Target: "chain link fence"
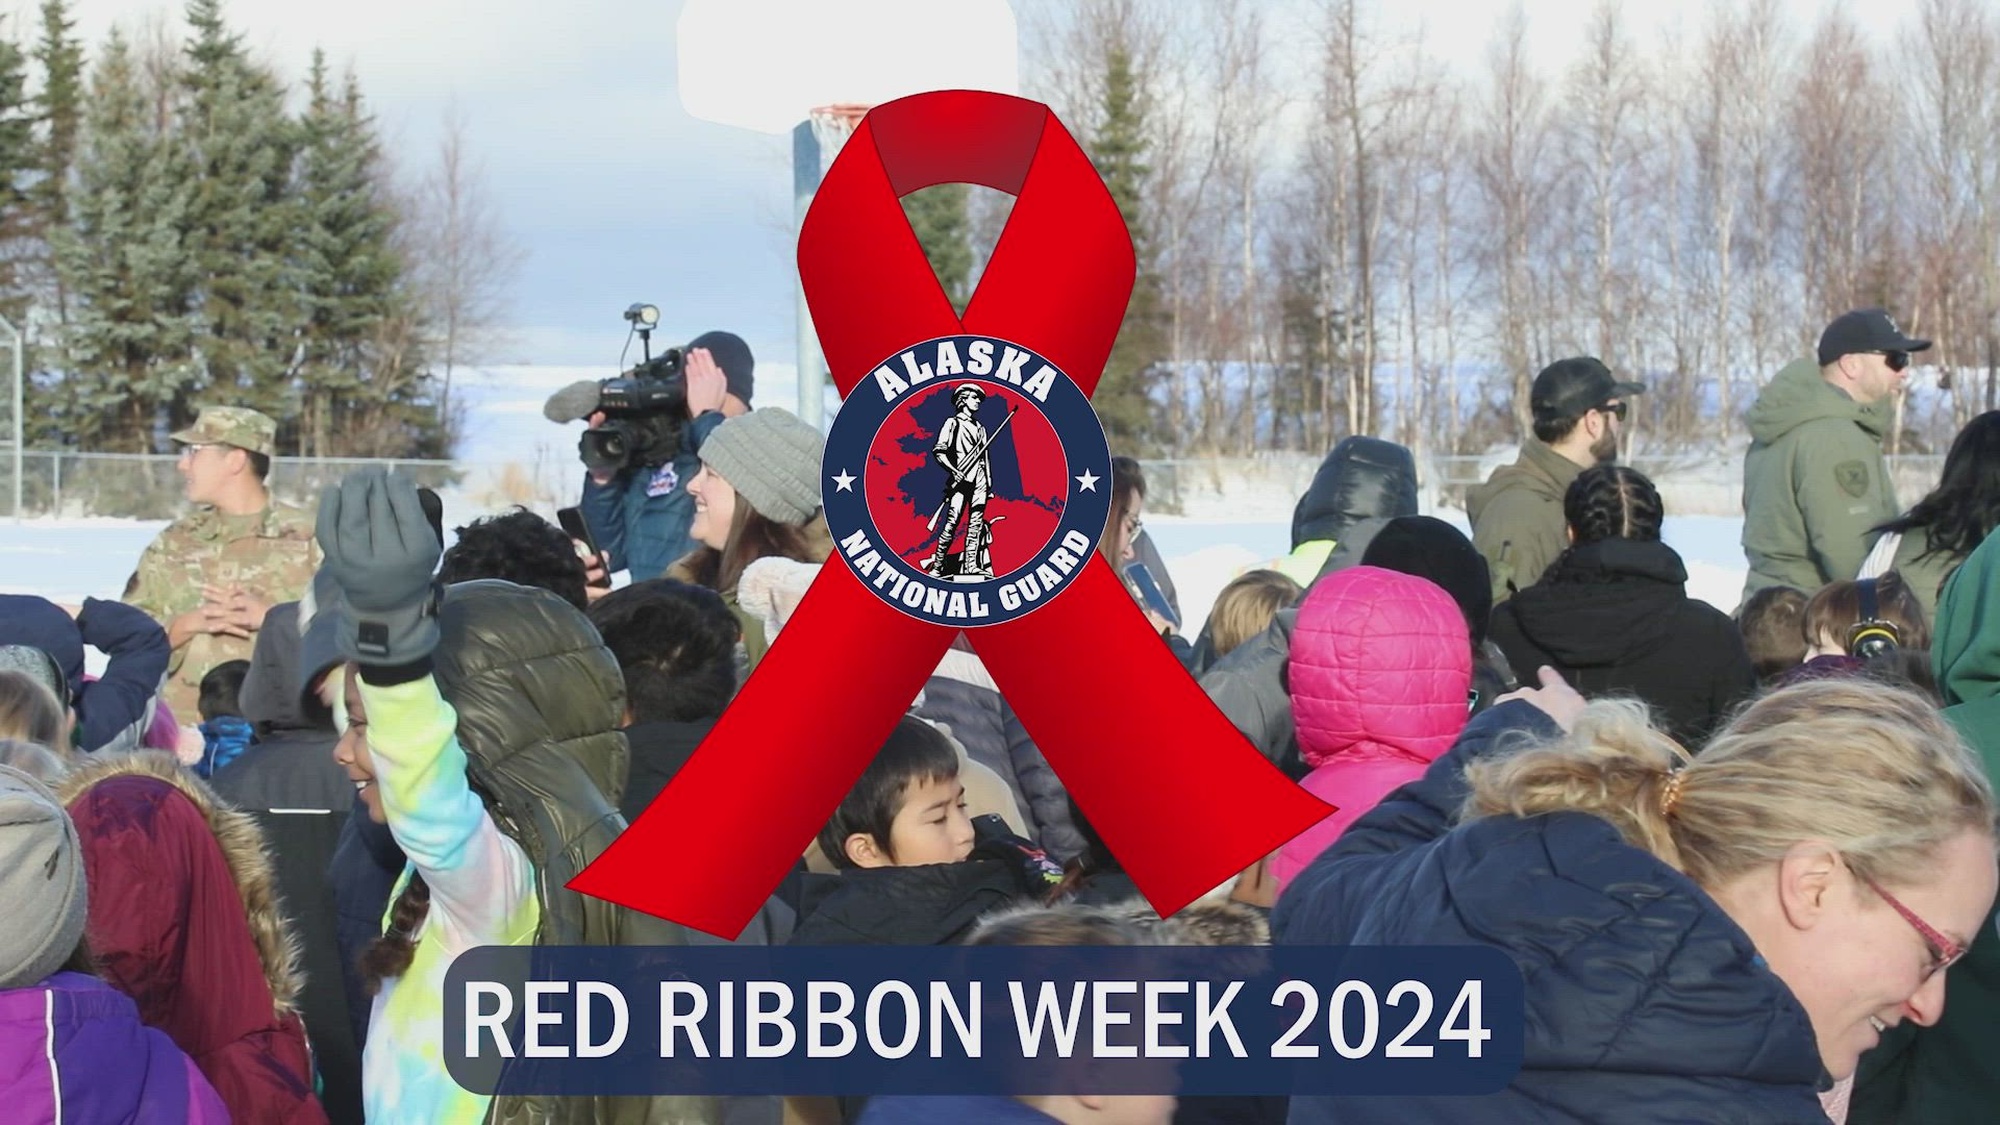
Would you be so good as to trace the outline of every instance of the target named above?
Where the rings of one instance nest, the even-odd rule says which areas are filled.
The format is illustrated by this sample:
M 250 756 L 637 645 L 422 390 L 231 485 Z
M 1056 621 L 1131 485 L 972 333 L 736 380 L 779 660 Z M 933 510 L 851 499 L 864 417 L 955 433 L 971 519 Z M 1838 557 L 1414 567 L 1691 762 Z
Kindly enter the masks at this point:
M 313 508 L 321 488 L 363 465 L 381 464 L 405 473 L 444 496 L 449 519 L 466 518 L 518 504 L 545 511 L 573 502 L 580 491 L 583 468 L 572 460 L 561 464 L 547 458 L 523 462 L 489 462 L 361 459 L 355 458 L 302 459 L 282 457 L 274 460 L 268 487 L 279 500 Z M 172 519 L 186 509 L 184 490 L 176 456 L 30 451 L 23 456 L 21 506 L 16 517 Z M 11 504 L 11 480 L 0 486 L 0 503 Z M 12 476 L 11 461 L 0 465 L 0 477 Z
M 1219 519 L 1288 519 L 1293 502 L 1307 490 L 1323 458 L 1315 453 L 1276 452 L 1247 458 L 1197 458 L 1141 462 L 1147 478 L 1147 511 Z M 1627 461 L 1657 485 L 1669 516 L 1735 516 L 1741 514 L 1743 449 L 1724 452 L 1636 456 Z M 1467 489 L 1488 479 L 1495 469 L 1513 462 L 1518 452 L 1512 448 L 1478 456 L 1428 456 L 1419 458 L 1420 492 L 1426 508 L 1464 509 Z M 1942 454 L 1921 454 L 1888 458 L 1888 467 L 1903 507 L 1908 508 L 1935 486 L 1942 471 Z
M 404 472 L 439 492 L 447 502 L 447 519 L 458 522 L 518 504 L 547 513 L 576 501 L 584 472 L 574 458 L 539 451 L 533 459 L 507 462 L 279 458 L 273 463 L 271 489 L 282 500 L 311 507 L 321 488 L 360 466 L 380 463 Z M 171 519 L 186 508 L 175 456 L 28 451 L 23 458 L 20 517 Z M 1147 480 L 1147 509 L 1154 513 L 1214 519 L 1249 520 L 1288 519 L 1295 500 L 1307 490 L 1323 456 L 1293 451 L 1247 456 L 1142 461 Z M 1741 511 L 1742 452 L 1637 457 L 1630 462 L 1660 487 L 1669 515 L 1738 515 Z M 1515 458 L 1513 450 L 1479 456 L 1436 456 L 1420 459 L 1420 484 L 1426 507 L 1463 509 L 1466 490 Z M 1943 456 L 1927 453 L 1890 459 L 1890 468 L 1904 507 L 1913 503 L 1937 483 Z M 0 504 L 12 507 L 12 458 L 0 460 Z

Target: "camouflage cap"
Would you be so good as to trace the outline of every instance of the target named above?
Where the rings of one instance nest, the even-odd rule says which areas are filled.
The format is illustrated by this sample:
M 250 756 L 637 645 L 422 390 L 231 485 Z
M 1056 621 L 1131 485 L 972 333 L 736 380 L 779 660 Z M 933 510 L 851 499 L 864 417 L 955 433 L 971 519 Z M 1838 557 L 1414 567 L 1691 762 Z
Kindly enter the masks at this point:
M 224 444 L 267 456 L 274 456 L 277 425 L 270 417 L 252 409 L 237 407 L 205 407 L 200 412 L 194 426 L 171 434 L 171 440 L 184 444 Z

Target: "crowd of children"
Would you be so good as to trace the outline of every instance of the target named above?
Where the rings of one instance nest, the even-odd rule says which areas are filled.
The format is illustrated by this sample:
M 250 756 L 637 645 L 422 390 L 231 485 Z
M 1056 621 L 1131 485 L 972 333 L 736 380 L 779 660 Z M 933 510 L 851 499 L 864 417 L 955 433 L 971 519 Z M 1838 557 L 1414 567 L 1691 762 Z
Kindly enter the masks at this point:
M 2000 1096 L 1989 1069 L 1953 1065 L 1967 1049 L 2000 1044 L 1993 774 L 2000 752 L 2000 547 L 1982 541 L 2000 507 L 1956 461 L 1887 554 L 1919 542 L 1938 610 L 1895 568 L 1806 590 L 1761 589 L 1732 618 L 1685 595 L 1686 568 L 1660 535 L 1665 506 L 1643 475 L 1611 464 L 1580 472 L 1563 499 L 1570 543 L 1541 577 L 1500 600 L 1480 552 L 1450 524 L 1417 514 L 1409 453 L 1375 438 L 1343 441 L 1299 506 L 1292 553 L 1229 583 L 1193 639 L 1134 597 L 1224 713 L 1274 764 L 1339 810 L 1185 912 L 1160 919 L 1067 793 L 969 647 L 955 647 L 741 941 L 804 944 L 1487 944 L 1507 951 L 1530 980 L 1525 1062 L 1507 1091 L 1484 1099 L 1108 1096 L 489 1098 L 456 1085 L 443 1067 L 440 985 L 454 956 L 482 945 L 699 943 L 715 940 L 564 888 L 686 764 L 827 559 L 816 431 L 768 409 L 725 419 L 703 445 L 694 555 L 666 575 L 607 592 L 561 530 L 520 510 L 459 527 L 450 552 L 436 499 L 381 469 L 356 472 L 322 497 L 311 594 L 269 611 L 249 659 L 217 665 L 200 680 L 201 747 L 150 752 L 133 683 L 165 674 L 161 643 L 105 602 L 71 613 L 35 598 L 0 600 L 0 1095 L 10 1121 L 1041 1123 L 1551 1121 L 1977 1121 Z M 1143 555 L 1144 475 L 1121 458 L 1102 555 L 1116 566 Z M 112 653 L 111 672 L 85 683 L 83 645 Z

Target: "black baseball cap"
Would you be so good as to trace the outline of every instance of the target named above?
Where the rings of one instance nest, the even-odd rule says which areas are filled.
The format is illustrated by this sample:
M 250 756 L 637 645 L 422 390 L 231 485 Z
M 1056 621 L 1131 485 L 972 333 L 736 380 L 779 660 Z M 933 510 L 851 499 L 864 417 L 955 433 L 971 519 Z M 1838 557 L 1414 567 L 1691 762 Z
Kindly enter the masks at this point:
M 706 349 L 724 373 L 727 391 L 734 394 L 748 406 L 751 402 L 754 386 L 754 360 L 750 347 L 741 337 L 729 332 L 717 330 L 704 333 L 689 342 L 686 350 Z
M 1538 420 L 1551 421 L 1581 417 L 1589 411 L 1607 404 L 1609 400 L 1645 392 L 1644 383 L 1617 380 L 1607 366 L 1596 357 L 1575 357 L 1556 361 L 1542 370 L 1534 380 L 1531 392 L 1531 410 Z
M 1914 353 L 1928 350 L 1933 344 L 1931 340 L 1908 337 L 1900 329 L 1886 310 L 1881 308 L 1870 308 L 1847 312 L 1833 320 L 1823 332 L 1818 345 L 1818 360 L 1822 367 L 1830 366 L 1843 356 L 1850 354 L 1897 351 Z

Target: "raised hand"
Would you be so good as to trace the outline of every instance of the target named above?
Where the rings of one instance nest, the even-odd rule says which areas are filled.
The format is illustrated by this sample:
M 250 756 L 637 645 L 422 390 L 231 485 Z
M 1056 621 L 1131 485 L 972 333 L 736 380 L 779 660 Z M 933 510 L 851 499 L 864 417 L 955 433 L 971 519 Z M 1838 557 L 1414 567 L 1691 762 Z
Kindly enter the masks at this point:
M 438 638 L 434 573 L 443 549 L 426 516 L 411 478 L 373 466 L 356 471 L 322 493 L 316 531 L 327 569 L 342 594 L 351 619 L 347 633 L 340 638 L 343 655 L 365 664 L 401 666 L 427 656 L 435 649 Z

